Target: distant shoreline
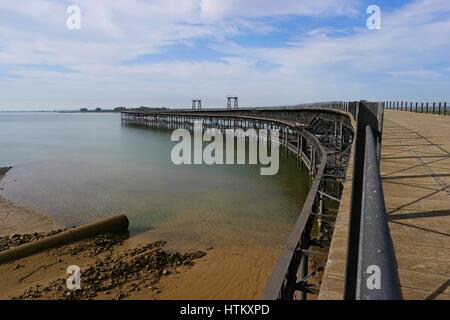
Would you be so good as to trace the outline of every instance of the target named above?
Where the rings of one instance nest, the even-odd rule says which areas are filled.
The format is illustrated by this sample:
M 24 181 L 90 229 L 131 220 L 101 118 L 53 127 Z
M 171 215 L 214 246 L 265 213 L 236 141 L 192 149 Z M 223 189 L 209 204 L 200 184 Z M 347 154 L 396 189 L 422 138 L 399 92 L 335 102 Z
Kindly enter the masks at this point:
M 88 111 L 70 110 L 52 110 L 54 111 L 46 110 L 42 110 L 30 111 L 32 110 L 26 111 L 13 111 L 9 110 L 7 111 L 0 111 L 0 113 L 120 113 L 121 111 L 108 110 L 96 111 Z
M 30 111 L 14 111 L 9 110 L 5 111 L 0 111 L 0 113 L 53 113 L 57 111 L 46 111 L 42 110 Z
M 156 110 L 169 110 L 166 108 L 130 108 L 126 109 L 120 109 L 114 110 L 116 109 L 88 110 L 80 110 L 82 109 L 76 110 L 16 110 L 18 111 L 10 110 L 0 110 L 0 113 L 84 113 L 120 113 L 124 111 L 128 111 L 151 110 L 155 111 Z

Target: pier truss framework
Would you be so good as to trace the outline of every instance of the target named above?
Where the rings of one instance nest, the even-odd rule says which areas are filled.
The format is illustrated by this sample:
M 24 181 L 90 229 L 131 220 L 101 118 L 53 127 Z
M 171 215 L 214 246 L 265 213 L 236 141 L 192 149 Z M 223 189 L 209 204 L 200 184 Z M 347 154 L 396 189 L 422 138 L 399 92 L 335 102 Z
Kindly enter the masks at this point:
M 334 228 L 336 213 L 339 206 L 354 138 L 355 124 L 351 113 L 357 103 L 332 102 L 291 106 L 248 108 L 236 110 L 212 109 L 199 110 L 141 111 L 126 111 L 121 113 L 121 119 L 123 124 L 171 129 L 184 128 L 192 131 L 196 122 L 202 121 L 203 130 L 213 128 L 221 130 L 230 129 L 278 129 L 280 133 L 280 145 L 297 156 L 309 171 L 311 179 L 310 190 L 297 221 L 275 266 L 262 299 L 307 299 L 308 294 L 317 294 L 320 287 L 318 274 L 322 272 L 325 266 L 327 251 Z

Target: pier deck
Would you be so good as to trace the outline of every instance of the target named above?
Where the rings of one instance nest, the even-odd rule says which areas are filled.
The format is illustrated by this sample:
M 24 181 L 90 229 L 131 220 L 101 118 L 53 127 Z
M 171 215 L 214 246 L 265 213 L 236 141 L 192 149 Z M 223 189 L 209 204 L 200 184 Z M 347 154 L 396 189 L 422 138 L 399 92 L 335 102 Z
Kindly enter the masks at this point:
M 389 223 L 398 269 L 402 294 L 404 299 L 443 299 L 450 300 L 450 132 L 450 117 L 386 110 L 382 146 L 381 170 L 386 207 L 389 218 Z M 333 237 L 319 299 L 342 299 L 344 291 L 344 279 L 348 231 L 352 166 L 350 165 Z

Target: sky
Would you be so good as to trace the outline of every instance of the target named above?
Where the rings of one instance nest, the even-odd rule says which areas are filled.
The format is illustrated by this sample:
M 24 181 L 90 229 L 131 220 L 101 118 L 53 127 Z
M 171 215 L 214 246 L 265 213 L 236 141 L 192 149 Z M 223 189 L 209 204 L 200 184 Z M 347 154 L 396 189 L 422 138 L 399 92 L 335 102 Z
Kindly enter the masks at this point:
M 367 100 L 450 101 L 450 0 L 174 0 L 20 0 L 0 0 L 0 110 L 27 110 L 129 107 L 190 107 L 192 98 L 202 99 L 203 107 L 226 107 L 226 95 L 238 95 L 241 106 L 272 106 L 313 102 Z M 373 31 L 367 27 L 369 5 L 377 5 L 381 10 L 381 28 Z M 75 16 L 66 9 L 75 4 L 80 10 L 80 29 L 69 29 L 66 22 Z

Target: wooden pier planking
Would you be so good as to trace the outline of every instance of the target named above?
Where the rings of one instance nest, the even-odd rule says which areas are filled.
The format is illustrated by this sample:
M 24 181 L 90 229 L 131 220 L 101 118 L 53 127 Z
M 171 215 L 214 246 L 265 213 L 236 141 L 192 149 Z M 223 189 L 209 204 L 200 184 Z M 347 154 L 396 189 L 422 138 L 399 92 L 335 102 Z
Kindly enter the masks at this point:
M 386 206 L 389 217 L 389 223 L 398 269 L 402 294 L 404 299 L 439 299 L 450 300 L 450 129 L 450 117 L 386 110 L 385 115 L 382 150 L 381 169 Z M 346 252 L 348 235 L 348 224 L 351 184 L 351 164 L 348 169 L 346 182 L 321 289 L 319 299 L 343 299 Z

